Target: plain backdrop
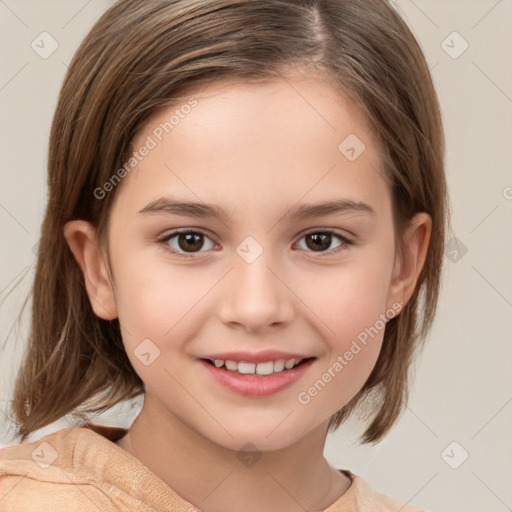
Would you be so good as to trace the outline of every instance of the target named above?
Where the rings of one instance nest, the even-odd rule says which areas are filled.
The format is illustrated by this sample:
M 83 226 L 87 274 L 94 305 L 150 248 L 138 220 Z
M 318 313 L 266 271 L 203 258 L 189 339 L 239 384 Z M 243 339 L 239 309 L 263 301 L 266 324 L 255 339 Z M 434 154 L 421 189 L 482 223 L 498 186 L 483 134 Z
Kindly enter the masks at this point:
M 354 419 L 328 437 L 325 452 L 330 463 L 339 468 L 346 468 L 362 476 L 377 490 L 430 511 L 499 512 L 512 511 L 512 265 L 512 72 L 510 67 L 512 0 L 398 0 L 395 4 L 419 40 L 425 52 L 440 97 L 447 139 L 447 175 L 452 206 L 453 231 L 447 240 L 446 271 L 437 319 L 416 369 L 408 408 L 385 440 L 374 446 L 358 446 L 357 439 L 363 428 Z M 0 0 L 0 112 L 0 234 L 1 238 L 0 299 L 4 299 L 17 279 L 26 276 L 0 309 L 1 341 L 7 338 L 33 276 L 34 254 L 46 201 L 46 163 L 49 129 L 58 94 L 67 67 L 77 46 L 100 15 L 113 3 L 106 0 Z M 1 447 L 12 443 L 9 438 L 12 426 L 5 413 L 23 346 L 23 332 L 12 332 L 0 362 Z M 140 408 L 141 399 L 115 408 L 95 421 L 128 427 Z M 64 419 L 33 434 L 31 441 L 70 424 Z M 32 49 L 44 36 L 46 56 L 42 48 Z

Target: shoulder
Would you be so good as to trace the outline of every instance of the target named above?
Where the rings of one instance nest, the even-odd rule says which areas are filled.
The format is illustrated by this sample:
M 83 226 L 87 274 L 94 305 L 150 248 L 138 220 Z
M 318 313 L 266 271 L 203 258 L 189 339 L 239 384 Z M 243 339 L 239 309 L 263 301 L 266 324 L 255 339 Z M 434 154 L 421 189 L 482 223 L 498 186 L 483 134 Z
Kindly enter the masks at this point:
M 16 510 L 17 512 L 37 510 L 41 512 L 100 510 L 112 509 L 117 505 L 124 505 L 122 493 L 107 492 L 98 473 L 101 469 L 101 459 L 95 455 L 109 444 L 114 445 L 109 440 L 84 427 L 72 427 L 60 430 L 37 441 L 9 446 L 0 450 L 0 510 L 8 512 Z M 84 449 L 91 457 L 88 465 L 84 464 Z
M 112 509 L 113 501 L 106 495 L 92 485 L 57 482 L 51 482 L 34 479 L 28 477 L 2 474 L 0 478 L 0 511 L 5 512 L 32 512 L 36 510 L 40 512 L 82 512 L 86 510 L 105 510 Z
M 124 428 L 93 424 L 87 424 L 82 427 L 73 427 L 62 429 L 35 442 L 15 445 L 0 450 L 0 511 L 5 512 L 80 512 L 87 510 L 138 512 L 155 511 L 190 512 L 194 508 L 179 496 L 140 461 L 114 443 L 126 433 Z

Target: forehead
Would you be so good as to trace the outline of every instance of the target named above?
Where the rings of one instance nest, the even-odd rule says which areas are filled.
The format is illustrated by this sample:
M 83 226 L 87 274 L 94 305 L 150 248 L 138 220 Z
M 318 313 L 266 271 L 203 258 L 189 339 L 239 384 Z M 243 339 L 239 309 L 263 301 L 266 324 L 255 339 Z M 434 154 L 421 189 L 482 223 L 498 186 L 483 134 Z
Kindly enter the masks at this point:
M 205 87 L 197 87 L 180 93 L 181 100 L 153 115 L 139 131 L 133 141 L 134 151 L 146 146 L 151 147 L 123 183 L 125 199 L 137 208 L 165 193 L 177 193 L 182 197 L 197 200 L 204 196 L 207 201 L 224 205 L 229 201 L 228 209 L 256 200 L 261 209 L 279 204 L 295 203 L 306 194 L 308 200 L 326 199 L 326 194 L 344 193 L 352 199 L 381 203 L 386 186 L 384 180 L 376 141 L 370 125 L 363 113 L 349 98 L 325 80 L 298 76 L 257 83 L 229 80 L 222 80 Z
M 296 74 L 272 79 L 268 78 L 257 82 L 231 78 L 219 79 L 208 85 L 197 85 L 176 91 L 175 105 L 156 111 L 139 131 L 133 142 L 155 130 L 162 123 L 169 121 L 175 112 L 172 133 L 177 134 L 199 136 L 202 126 L 206 129 L 217 128 L 219 135 L 229 135 L 228 128 L 236 128 L 238 136 L 252 132 L 264 137 L 266 132 L 271 135 L 270 128 L 278 129 L 283 126 L 287 128 L 283 135 L 295 136 L 296 140 L 300 139 L 294 132 L 298 127 L 305 136 L 317 136 L 324 135 L 328 132 L 342 136 L 349 128 L 363 138 L 376 137 L 373 128 L 367 117 L 346 92 L 334 87 L 325 77 L 315 77 Z M 192 100 L 197 103 L 193 108 L 188 107 Z M 267 130 L 261 131 L 263 122 L 267 126 Z M 296 120 L 305 123 L 297 127 Z M 373 140 L 367 140 L 371 146 Z M 233 120 L 237 126 L 233 126 Z

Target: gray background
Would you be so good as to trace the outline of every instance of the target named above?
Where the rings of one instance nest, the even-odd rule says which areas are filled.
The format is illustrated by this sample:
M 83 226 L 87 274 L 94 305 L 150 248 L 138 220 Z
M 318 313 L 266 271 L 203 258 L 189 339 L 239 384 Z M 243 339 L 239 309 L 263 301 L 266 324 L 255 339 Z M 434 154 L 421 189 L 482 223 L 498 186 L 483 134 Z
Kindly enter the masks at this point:
M 362 428 L 354 419 L 327 438 L 326 457 L 337 468 L 347 468 L 366 479 L 377 490 L 430 511 L 498 512 L 512 510 L 512 334 L 512 239 L 511 235 L 512 205 L 512 73 L 510 68 L 512 0 L 398 0 L 395 4 L 420 41 L 432 71 L 443 110 L 447 140 L 447 174 L 453 210 L 453 231 L 446 255 L 447 270 L 437 320 L 417 366 L 409 407 L 386 439 L 376 446 L 358 446 L 356 439 Z M 68 63 L 82 38 L 111 2 L 106 0 L 0 0 L 0 106 L 2 115 L 0 123 L 0 232 L 2 249 L 0 271 L 0 333 L 2 342 L 8 335 L 33 276 L 34 254 L 46 199 L 45 177 L 48 135 L 57 96 Z M 23 346 L 26 323 L 20 332 L 12 332 L 0 362 L 0 412 L 5 411 Z M 95 421 L 127 427 L 139 410 L 141 400 L 117 407 Z M 11 444 L 7 438 L 12 425 L 1 413 L 0 447 Z M 31 441 L 70 424 L 64 419 L 33 434 Z M 32 41 L 40 53 L 51 49 L 52 40 L 41 32 L 48 32 L 59 47 L 45 59 L 31 47 Z M 22 277 L 21 285 L 7 296 L 14 283 Z

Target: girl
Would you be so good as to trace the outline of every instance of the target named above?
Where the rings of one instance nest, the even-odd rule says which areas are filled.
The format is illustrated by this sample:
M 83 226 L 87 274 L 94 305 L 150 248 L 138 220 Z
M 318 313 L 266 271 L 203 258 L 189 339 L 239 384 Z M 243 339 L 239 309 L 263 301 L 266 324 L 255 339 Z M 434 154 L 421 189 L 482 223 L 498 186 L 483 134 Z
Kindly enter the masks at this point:
M 376 491 L 350 470 L 332 468 L 323 456 L 326 434 L 338 428 L 354 410 L 364 411 L 369 421 L 361 440 L 375 444 L 390 430 L 407 400 L 408 369 L 433 322 L 440 283 L 447 205 L 443 164 L 444 142 L 439 106 L 426 61 L 415 38 L 394 9 L 385 0 L 120 0 L 101 17 L 78 49 L 62 87 L 52 127 L 49 156 L 49 198 L 41 236 L 33 294 L 33 312 L 28 350 L 16 383 L 11 412 L 22 442 L 33 432 L 72 412 L 82 422 L 33 442 L 4 448 L 0 468 L 2 510 L 273 511 L 418 511 Z M 143 408 L 128 430 L 92 423 L 90 415 L 144 393 Z

